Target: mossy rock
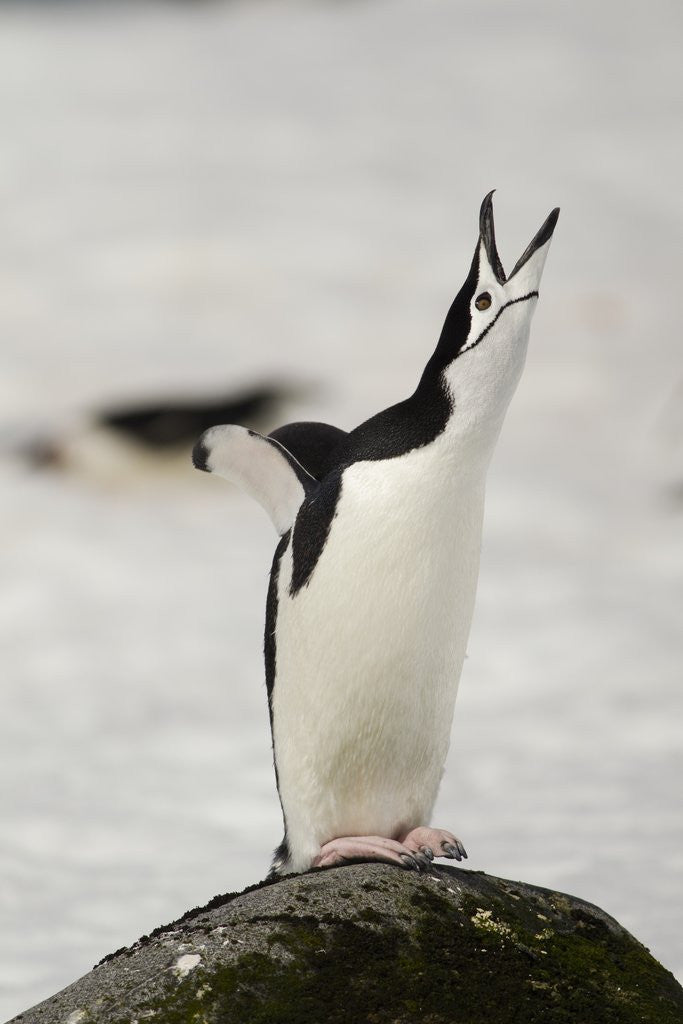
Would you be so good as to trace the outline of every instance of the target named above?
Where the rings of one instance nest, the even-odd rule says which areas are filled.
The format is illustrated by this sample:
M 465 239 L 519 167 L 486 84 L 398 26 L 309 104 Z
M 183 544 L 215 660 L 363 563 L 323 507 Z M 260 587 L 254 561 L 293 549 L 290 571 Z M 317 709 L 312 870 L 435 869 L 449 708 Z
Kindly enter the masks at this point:
M 447 866 L 420 875 L 380 864 L 360 864 L 332 870 L 311 872 L 222 897 L 108 957 L 87 976 L 14 1020 L 23 1024 L 135 1024 L 154 1020 L 168 1024 L 423 1024 L 682 1024 L 683 989 L 640 943 L 603 911 L 572 896 Z

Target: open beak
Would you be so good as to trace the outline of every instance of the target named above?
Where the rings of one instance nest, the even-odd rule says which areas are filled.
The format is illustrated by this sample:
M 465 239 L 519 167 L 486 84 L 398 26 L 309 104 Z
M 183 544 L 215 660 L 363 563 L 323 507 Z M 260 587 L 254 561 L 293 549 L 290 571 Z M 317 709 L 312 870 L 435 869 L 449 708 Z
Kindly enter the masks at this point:
M 496 246 L 494 225 L 492 196 L 495 190 L 491 190 L 485 197 L 480 208 L 480 239 L 484 245 L 488 261 L 499 283 L 505 285 L 506 277 Z
M 507 279 L 496 246 L 493 215 L 492 190 L 483 200 L 480 211 L 480 238 L 485 250 L 488 261 L 499 283 L 505 285 L 526 266 L 525 271 L 515 286 L 524 284 L 524 291 L 537 288 L 542 272 L 549 245 L 560 211 L 557 207 L 551 212 L 518 261 Z
M 509 278 L 511 278 L 533 257 L 535 253 L 545 245 L 551 238 L 559 216 L 560 211 L 559 207 L 552 210 L 539 230 L 527 247 L 522 255 L 517 262 Z

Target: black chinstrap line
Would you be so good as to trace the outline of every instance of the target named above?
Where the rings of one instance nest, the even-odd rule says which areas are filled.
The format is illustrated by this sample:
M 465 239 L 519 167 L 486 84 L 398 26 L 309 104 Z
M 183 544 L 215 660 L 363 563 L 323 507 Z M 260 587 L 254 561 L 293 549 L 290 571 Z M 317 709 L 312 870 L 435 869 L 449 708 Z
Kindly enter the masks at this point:
M 499 318 L 506 309 L 515 304 L 529 300 L 534 297 L 539 298 L 539 293 L 536 289 L 526 294 L 508 302 L 503 305 L 489 325 L 487 326 L 473 343 L 460 351 L 456 357 L 456 359 L 465 353 L 470 351 L 478 345 L 493 327 Z

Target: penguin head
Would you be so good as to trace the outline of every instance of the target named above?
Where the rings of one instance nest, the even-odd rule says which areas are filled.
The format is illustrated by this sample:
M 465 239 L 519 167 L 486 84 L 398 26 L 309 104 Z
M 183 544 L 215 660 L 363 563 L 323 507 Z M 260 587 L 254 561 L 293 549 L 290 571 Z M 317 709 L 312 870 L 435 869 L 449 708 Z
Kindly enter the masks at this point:
M 480 209 L 479 237 L 467 279 L 450 308 L 437 347 L 425 370 L 423 380 L 437 376 L 447 384 L 454 407 L 454 421 L 480 430 L 485 421 L 498 428 L 520 377 L 524 365 L 531 321 L 538 299 L 540 282 L 554 229 L 559 215 L 559 207 L 552 211 L 523 253 L 509 276 L 505 274 L 496 246 L 491 192 L 484 199 Z

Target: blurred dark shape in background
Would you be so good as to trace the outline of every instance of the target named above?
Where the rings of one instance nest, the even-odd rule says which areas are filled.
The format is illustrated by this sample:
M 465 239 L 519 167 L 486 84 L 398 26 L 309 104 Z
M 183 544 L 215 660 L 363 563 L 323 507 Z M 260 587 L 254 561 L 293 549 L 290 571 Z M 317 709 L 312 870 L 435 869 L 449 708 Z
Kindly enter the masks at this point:
M 119 431 L 134 441 L 149 448 L 162 450 L 193 442 L 203 431 L 216 424 L 236 424 L 257 429 L 273 416 L 274 412 L 285 399 L 286 393 L 282 385 L 271 384 L 253 388 L 244 392 L 214 400 L 157 404 L 105 410 L 97 416 L 96 422 L 115 431 Z
M 189 453 L 198 436 L 210 427 L 219 424 L 236 424 L 267 433 L 283 415 L 287 403 L 299 399 L 306 393 L 306 389 L 281 382 L 263 382 L 220 396 L 157 399 L 133 404 L 124 403 L 95 411 L 78 426 L 50 437 L 45 436 L 28 441 L 18 447 L 18 454 L 34 466 L 86 471 L 97 463 L 97 473 L 100 477 L 107 472 L 107 462 L 111 468 L 113 453 L 119 466 L 125 465 L 128 454 L 132 466 L 134 459 L 145 458 L 148 465 L 154 461 L 167 467 L 175 461 L 185 470 L 189 467 Z

